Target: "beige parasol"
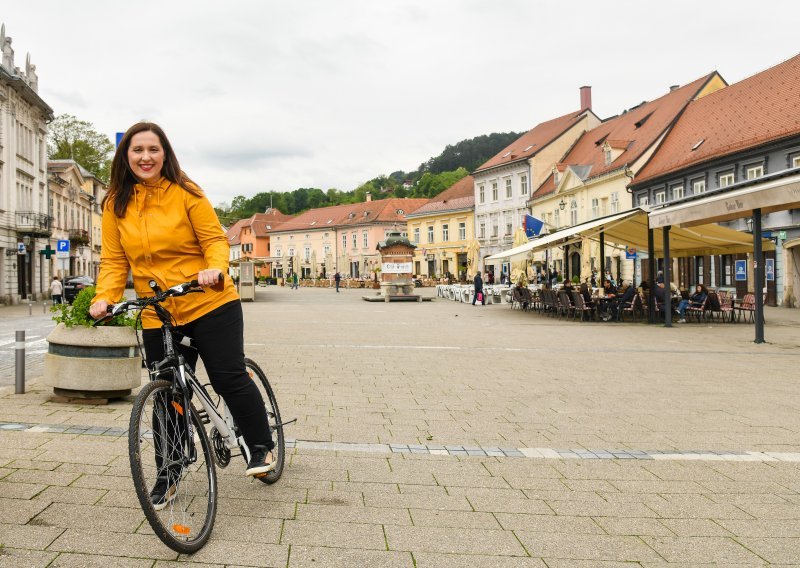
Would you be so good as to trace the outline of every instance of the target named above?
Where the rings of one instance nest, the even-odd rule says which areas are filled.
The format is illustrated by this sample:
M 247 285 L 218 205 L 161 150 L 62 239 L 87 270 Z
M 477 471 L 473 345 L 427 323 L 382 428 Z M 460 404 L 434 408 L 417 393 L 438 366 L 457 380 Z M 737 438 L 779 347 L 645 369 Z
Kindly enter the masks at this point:
M 467 246 L 467 267 L 468 278 L 472 280 L 480 268 L 480 242 L 476 239 L 472 239 Z
M 581 282 L 590 282 L 591 278 L 591 253 L 592 245 L 591 240 L 587 237 L 582 237 L 581 264 L 581 273 L 580 278 Z
M 310 257 L 311 277 L 316 279 L 318 272 L 317 259 L 315 250 L 312 250 Z
M 517 283 L 521 277 L 525 280 L 527 276 L 525 269 L 527 260 L 523 258 L 524 259 L 512 263 L 511 272 L 511 279 L 512 283 Z M 527 243 L 529 240 L 523 227 L 519 227 L 514 233 L 513 244 L 513 248 Z

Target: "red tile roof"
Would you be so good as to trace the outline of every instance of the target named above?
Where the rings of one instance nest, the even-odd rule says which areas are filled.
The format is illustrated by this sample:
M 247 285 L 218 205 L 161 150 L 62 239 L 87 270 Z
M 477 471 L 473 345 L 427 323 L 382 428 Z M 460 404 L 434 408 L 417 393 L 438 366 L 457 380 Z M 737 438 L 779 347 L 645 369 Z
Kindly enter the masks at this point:
M 548 145 L 576 123 L 591 110 L 574 112 L 539 124 L 516 140 L 478 168 L 475 173 L 498 166 L 532 157 Z
M 414 215 L 432 214 L 444 211 L 449 211 L 461 209 L 470 208 L 474 206 L 474 178 L 471 176 L 466 176 L 413 212 Z
M 559 164 L 558 171 L 563 171 L 562 166 L 588 166 L 588 177 L 595 177 L 634 163 L 638 159 L 656 142 L 686 107 L 717 73 L 713 72 L 650 102 L 643 103 L 615 117 L 608 119 L 595 128 L 585 133 L 569 151 Z M 555 192 L 554 178 L 551 174 L 533 193 L 532 200 Z M 613 148 L 624 150 L 610 164 L 606 165 L 603 147 L 606 142 Z
M 386 223 L 399 222 L 405 222 L 405 214 L 414 211 L 426 203 L 427 199 L 390 198 L 379 200 L 312 209 L 305 212 L 285 222 L 272 232 L 295 231 L 330 228 L 378 222 Z
M 270 232 L 275 230 L 287 221 L 294 217 L 285 214 L 275 209 L 271 209 L 264 213 L 257 213 L 247 220 L 246 226 L 250 226 L 256 237 L 266 237 Z
M 635 179 L 634 185 L 684 168 L 800 133 L 800 54 L 788 60 L 739 82 L 705 96 L 689 104 L 685 111 L 652 158 Z M 699 141 L 703 142 L 693 150 Z
M 243 219 L 238 221 L 227 230 L 226 235 L 229 245 L 235 245 L 240 243 L 240 234 L 242 229 L 248 221 L 248 219 Z

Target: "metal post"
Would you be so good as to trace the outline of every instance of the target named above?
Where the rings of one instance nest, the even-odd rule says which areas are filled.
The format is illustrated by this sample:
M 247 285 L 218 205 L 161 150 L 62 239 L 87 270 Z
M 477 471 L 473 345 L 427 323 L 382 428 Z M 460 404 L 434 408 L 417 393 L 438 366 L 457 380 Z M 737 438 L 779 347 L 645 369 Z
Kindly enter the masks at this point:
M 754 263 L 755 295 L 755 343 L 759 344 L 765 342 L 764 335 L 764 306 L 763 289 L 765 284 L 764 263 L 762 251 L 762 233 L 761 208 L 753 210 Z
M 16 331 L 15 346 L 15 394 L 24 394 L 25 390 L 25 330 L 20 331 Z
M 28 301 L 29 315 L 30 317 L 32 314 L 32 303 L 30 297 L 28 297 Z
M 569 255 L 569 251 L 570 247 L 567 243 L 564 247 L 564 258 L 565 262 L 564 271 L 564 280 L 565 282 L 570 279 L 571 275 L 570 274 Z
M 47 301 L 45 300 L 43 300 L 43 314 L 46 314 L 47 312 Z
M 654 238 L 654 230 L 648 226 L 648 257 L 649 275 L 648 314 L 648 323 L 655 323 L 656 318 L 655 309 L 655 298 L 654 293 L 656 285 L 657 287 L 655 274 L 656 270 L 656 264 Z
M 665 320 L 665 327 L 672 327 L 672 305 L 670 273 L 671 263 L 669 247 L 669 233 L 671 226 L 667 225 L 663 229 L 664 270 L 664 298 Z
M 604 231 L 601 231 L 599 237 L 600 272 L 601 276 L 599 285 L 602 290 L 604 287 L 606 266 L 605 257 L 605 242 Z

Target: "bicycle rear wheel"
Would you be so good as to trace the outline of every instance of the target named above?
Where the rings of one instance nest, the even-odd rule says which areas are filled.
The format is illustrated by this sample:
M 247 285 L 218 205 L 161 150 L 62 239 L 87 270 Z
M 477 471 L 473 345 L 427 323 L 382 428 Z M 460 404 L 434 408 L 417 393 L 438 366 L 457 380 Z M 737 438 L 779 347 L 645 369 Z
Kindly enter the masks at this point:
M 184 412 L 188 405 L 179 394 L 172 393 L 172 385 L 169 381 L 158 380 L 149 383 L 141 390 L 134 404 L 129 425 L 129 455 L 133 481 L 140 504 L 152 529 L 162 542 L 175 551 L 187 554 L 195 552 L 204 546 L 212 531 L 216 510 L 216 474 L 207 435 L 196 413 L 192 410 L 192 443 L 186 443 L 190 439 L 185 430 Z M 151 497 L 153 491 L 166 496 L 161 499 Z
M 283 428 L 276 398 L 272 388 L 263 370 L 251 359 L 245 357 L 245 363 L 248 374 L 258 387 L 265 405 L 269 424 L 275 444 L 274 453 L 277 462 L 274 470 L 256 478 L 267 484 L 275 483 L 281 477 L 285 461 L 285 445 Z

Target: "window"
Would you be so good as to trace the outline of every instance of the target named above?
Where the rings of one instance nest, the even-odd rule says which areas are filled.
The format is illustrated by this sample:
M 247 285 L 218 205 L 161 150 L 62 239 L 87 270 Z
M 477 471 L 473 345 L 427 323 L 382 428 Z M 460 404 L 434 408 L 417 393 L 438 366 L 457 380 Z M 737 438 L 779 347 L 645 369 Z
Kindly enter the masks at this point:
M 553 224 L 555 228 L 560 228 L 560 217 L 559 210 L 555 208 L 553 216 Z
M 723 188 L 733 184 L 734 182 L 734 172 L 730 172 L 725 174 L 720 174 L 719 178 L 719 182 L 718 187 Z
M 479 189 L 479 202 L 484 204 L 485 200 L 485 186 L 480 184 Z
M 497 182 L 492 182 L 492 200 L 497 202 L 498 198 L 498 186 Z
M 610 196 L 611 209 L 611 213 L 615 213 L 619 212 L 619 196 L 618 192 L 612 192 Z
M 643 195 L 639 197 L 639 205 L 641 206 L 645 206 L 649 205 L 649 196 L 645 195 Z
M 368 248 L 368 231 L 363 231 L 362 234 L 362 244 L 363 248 Z
M 660 191 L 655 193 L 655 203 L 657 204 L 661 204 L 665 203 L 666 199 L 666 192 L 664 191 Z
M 800 167 L 800 155 L 796 156 L 794 156 L 791 161 L 792 167 L 793 168 Z
M 578 205 L 576 200 L 572 200 L 570 208 L 570 224 L 573 226 L 578 224 Z
M 512 223 L 509 219 L 506 219 L 506 230 L 505 235 L 511 236 L 513 232 L 513 228 Z
M 682 199 L 684 196 L 684 186 L 682 185 L 677 185 L 679 186 L 674 186 L 672 189 L 672 198 L 673 200 Z
M 346 234 L 342 234 L 342 248 L 345 249 L 347 248 L 347 236 Z
M 295 252 L 295 249 L 293 248 L 289 248 L 288 251 L 288 255 L 291 257 L 293 257 Z
M 307 262 L 310 260 L 311 252 L 311 250 L 309 246 L 305 246 L 304 249 L 304 261 Z
M 357 233 L 355 232 L 353 232 L 351 236 L 352 236 L 352 248 L 355 249 L 357 248 Z
M 420 229 L 421 228 L 417 227 L 413 229 L 413 241 L 416 245 L 420 243 Z
M 599 199 L 597 198 L 592 198 L 591 202 L 592 218 L 596 218 L 600 216 L 599 203 Z
M 521 195 L 528 195 L 528 187 L 527 176 L 523 175 L 520 179 L 520 189 Z
M 447 224 L 443 224 L 442 227 L 442 241 L 447 242 L 445 241 L 449 241 L 449 225 Z
M 764 175 L 764 170 L 763 165 L 757 165 L 755 166 L 751 166 L 746 168 L 746 179 L 749 180 L 755 179 Z
M 324 245 L 323 250 L 323 255 L 327 257 L 330 253 L 330 245 Z
M 433 243 L 434 241 L 434 228 L 431 224 L 427 229 L 427 239 L 428 243 Z
M 480 222 L 479 227 L 479 238 L 484 239 L 485 239 L 486 235 L 486 223 L 484 222 Z
M 706 184 L 705 179 L 699 179 L 692 182 L 692 190 L 694 195 L 705 193 L 706 189 Z
M 607 149 L 604 153 L 605 164 L 606 166 L 611 164 L 613 160 L 612 156 L 612 152 L 611 149 Z
M 498 237 L 499 228 L 498 225 L 498 221 L 499 220 L 495 219 L 492 222 L 492 237 L 494 238 Z
M 512 190 L 512 182 L 510 178 L 509 178 L 505 180 L 506 198 L 511 198 L 513 193 Z
M 459 222 L 459 240 L 466 240 L 466 224 L 465 222 L 461 222 L 460 224 Z

